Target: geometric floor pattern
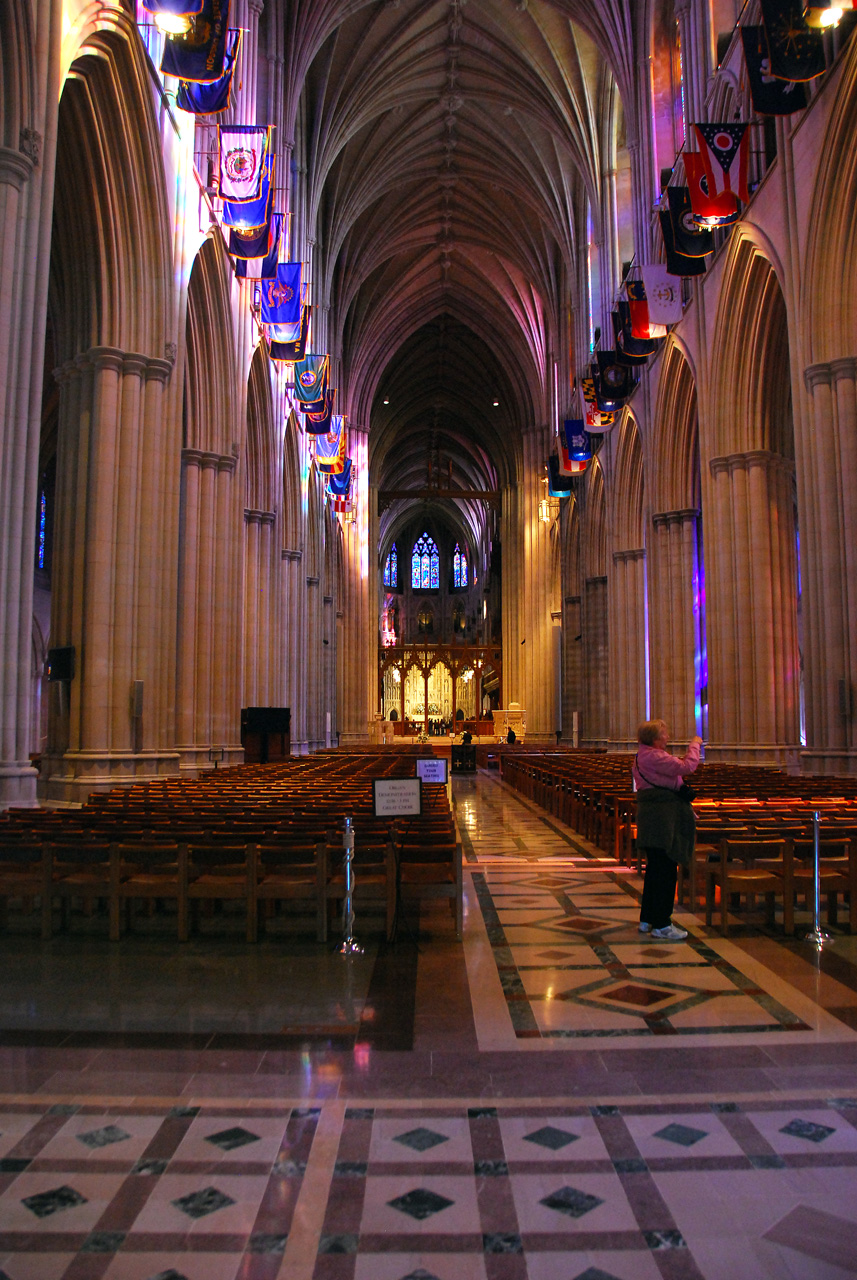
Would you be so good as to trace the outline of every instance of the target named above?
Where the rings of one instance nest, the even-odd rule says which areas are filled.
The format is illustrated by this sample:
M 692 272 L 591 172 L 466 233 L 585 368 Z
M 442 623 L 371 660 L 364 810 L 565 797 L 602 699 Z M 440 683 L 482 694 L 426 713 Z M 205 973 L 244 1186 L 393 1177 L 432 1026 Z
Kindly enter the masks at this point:
M 357 920 L 367 950 L 354 963 L 315 942 L 311 917 L 254 947 L 216 927 L 179 952 L 156 933 L 110 948 L 99 916 L 43 945 L 25 918 L 0 943 L 7 988 L 0 991 L 0 1280 L 837 1280 L 857 1276 L 857 940 L 840 933 L 822 957 L 774 933 L 742 926 L 728 939 L 678 910 L 690 940 L 670 947 L 637 932 L 640 880 L 491 776 L 453 780 L 466 860 L 464 941 L 459 943 L 445 902 L 408 910 L 402 938 L 386 948 L 370 920 Z
M 701 938 L 691 935 L 683 945 L 661 944 L 637 932 L 638 905 L 621 887 L 626 874 L 574 865 L 538 869 L 530 867 L 515 871 L 493 867 L 471 875 L 516 1038 L 561 1038 L 574 1040 L 618 1036 L 693 1036 L 747 1032 L 808 1031 L 810 1027 Z

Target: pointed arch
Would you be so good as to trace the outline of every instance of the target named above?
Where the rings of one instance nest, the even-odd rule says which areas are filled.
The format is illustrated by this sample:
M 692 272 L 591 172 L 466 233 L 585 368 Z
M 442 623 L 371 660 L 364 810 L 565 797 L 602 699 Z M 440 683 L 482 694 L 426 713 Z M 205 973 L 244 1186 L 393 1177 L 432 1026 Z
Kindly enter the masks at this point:
M 635 419 L 629 410 L 625 410 L 620 424 L 616 452 L 615 475 L 612 487 L 613 527 L 614 549 L 642 548 L 644 543 L 643 518 L 644 489 L 643 476 L 643 454 L 639 430 Z
M 200 248 L 191 271 L 188 289 L 186 394 L 187 398 L 185 448 L 228 456 L 233 455 L 232 425 L 236 420 L 239 398 L 234 356 L 233 324 L 230 301 L 231 271 L 220 237 L 209 236 Z
M 664 352 L 658 386 L 650 455 L 653 462 L 650 484 L 652 509 L 656 512 L 698 508 L 700 503 L 699 479 L 698 406 L 694 371 L 686 352 L 675 338 L 670 336 Z
M 246 467 L 247 507 L 255 510 L 273 512 L 277 504 L 274 489 L 276 469 L 277 443 L 275 433 L 272 391 L 270 377 L 270 363 L 262 345 L 258 344 L 251 363 L 247 399 L 247 462 Z

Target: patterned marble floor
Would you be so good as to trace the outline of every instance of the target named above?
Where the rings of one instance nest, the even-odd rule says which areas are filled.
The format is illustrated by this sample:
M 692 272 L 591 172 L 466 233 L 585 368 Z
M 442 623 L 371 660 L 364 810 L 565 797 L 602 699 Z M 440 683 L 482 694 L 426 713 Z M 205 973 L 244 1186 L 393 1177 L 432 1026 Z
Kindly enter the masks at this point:
M 288 969 L 289 940 L 272 943 L 268 986 L 266 954 L 205 938 L 178 971 L 156 938 L 115 953 L 103 1005 L 94 981 L 82 1026 L 75 1017 L 73 973 L 63 987 L 63 960 L 77 946 L 88 974 L 104 957 L 102 940 L 86 935 L 45 947 L 41 966 L 6 966 L 18 991 L 0 996 L 0 1162 L 0 1280 L 658 1280 L 828 1280 L 857 1274 L 857 991 L 853 940 L 843 937 L 819 960 L 800 944 L 745 927 L 727 942 L 693 917 L 677 915 L 692 931 L 688 945 L 660 947 L 636 933 L 638 880 L 485 773 L 455 784 L 467 857 L 465 941 L 458 944 L 443 903 L 410 920 L 421 950 L 406 937 L 392 949 L 375 943 L 357 979 L 318 951 L 319 1007 L 313 1014 L 312 943 L 302 935 L 293 945 L 301 964 Z M 233 970 L 232 990 L 259 994 L 266 1016 L 218 1020 L 217 975 Z M 145 957 L 146 1031 L 127 1031 L 128 1006 L 115 1001 L 126 956 L 128 984 Z

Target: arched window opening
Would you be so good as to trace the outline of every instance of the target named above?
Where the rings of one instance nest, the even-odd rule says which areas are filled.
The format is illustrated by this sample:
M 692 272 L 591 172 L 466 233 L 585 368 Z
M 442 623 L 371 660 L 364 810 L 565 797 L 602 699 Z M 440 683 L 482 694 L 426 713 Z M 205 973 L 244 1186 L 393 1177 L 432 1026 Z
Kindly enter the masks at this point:
M 463 588 L 468 586 L 468 566 L 466 552 L 461 550 L 459 544 L 456 543 L 453 560 L 454 588 Z
M 412 588 L 416 590 L 437 589 L 439 585 L 439 556 L 437 546 L 426 531 L 417 541 L 414 546 L 412 556 Z
M 398 591 L 398 556 L 396 543 L 394 543 L 391 548 L 385 563 L 383 580 L 384 586 L 394 591 Z
M 418 613 L 418 632 L 422 635 L 429 635 L 433 633 L 433 609 L 424 606 Z

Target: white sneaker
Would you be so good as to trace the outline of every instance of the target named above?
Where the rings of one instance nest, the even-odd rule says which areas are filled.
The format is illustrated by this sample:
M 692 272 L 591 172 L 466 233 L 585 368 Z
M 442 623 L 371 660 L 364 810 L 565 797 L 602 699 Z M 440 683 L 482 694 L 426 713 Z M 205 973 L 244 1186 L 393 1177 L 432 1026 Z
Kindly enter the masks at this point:
M 638 926 L 638 931 L 641 933 L 646 933 L 651 932 L 652 928 L 651 924 L 641 921 Z
M 684 941 L 688 936 L 688 932 L 673 924 L 670 924 L 662 928 L 652 928 L 651 933 L 652 937 L 662 940 L 671 941 Z

